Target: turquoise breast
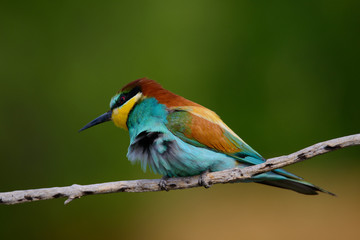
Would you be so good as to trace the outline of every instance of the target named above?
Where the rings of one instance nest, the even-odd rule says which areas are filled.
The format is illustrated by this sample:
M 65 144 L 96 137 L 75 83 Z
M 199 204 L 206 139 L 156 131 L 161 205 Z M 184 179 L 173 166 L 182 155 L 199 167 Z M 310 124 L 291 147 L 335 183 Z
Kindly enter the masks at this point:
M 169 177 L 198 175 L 207 170 L 214 171 L 218 171 L 230 168 L 235 167 L 236 161 L 232 158 L 226 155 L 204 148 L 194 146 L 184 142 L 169 131 L 166 126 L 167 122 L 166 118 L 168 113 L 165 105 L 159 104 L 157 100 L 153 98 L 147 98 L 137 104 L 129 115 L 127 124 L 130 136 L 130 144 L 127 156 L 131 162 L 140 162 L 143 170 L 145 171 L 147 167 L 156 173 Z

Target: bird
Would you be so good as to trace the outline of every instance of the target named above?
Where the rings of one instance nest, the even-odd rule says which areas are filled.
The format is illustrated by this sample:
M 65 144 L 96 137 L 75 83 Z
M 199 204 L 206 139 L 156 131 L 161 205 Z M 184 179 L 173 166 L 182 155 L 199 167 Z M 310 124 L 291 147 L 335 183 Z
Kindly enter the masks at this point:
M 199 176 L 199 184 L 205 187 L 211 186 L 204 179 L 205 174 L 237 167 L 242 168 L 262 163 L 267 160 L 246 143 L 233 131 L 227 126 L 215 112 L 201 105 L 168 91 L 155 81 L 147 78 L 141 78 L 127 84 L 111 98 L 109 110 L 84 126 L 79 132 L 104 122 L 112 121 L 116 126 L 129 131 L 130 143 L 126 157 L 133 163 L 139 162 L 144 171 L 149 168 L 155 173 L 164 176 L 159 184 L 161 188 L 167 190 L 167 179 L 174 177 Z M 316 195 L 320 192 L 334 194 L 310 183 L 302 178 L 282 169 L 276 169 L 252 177 L 244 182 L 253 182 L 291 190 L 305 195 Z

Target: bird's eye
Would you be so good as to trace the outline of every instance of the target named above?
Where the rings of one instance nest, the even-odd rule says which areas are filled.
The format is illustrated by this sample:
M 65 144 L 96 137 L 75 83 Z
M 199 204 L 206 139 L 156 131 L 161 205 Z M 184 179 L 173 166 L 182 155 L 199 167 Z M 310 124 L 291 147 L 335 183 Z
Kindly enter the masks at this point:
M 125 101 L 125 96 L 121 96 L 120 99 L 120 103 L 124 103 Z

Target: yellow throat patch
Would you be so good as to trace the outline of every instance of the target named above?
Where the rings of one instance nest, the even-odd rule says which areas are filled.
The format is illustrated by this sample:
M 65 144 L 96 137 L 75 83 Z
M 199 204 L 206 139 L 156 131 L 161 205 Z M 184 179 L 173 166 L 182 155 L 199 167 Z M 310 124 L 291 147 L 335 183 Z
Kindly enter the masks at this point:
M 112 120 L 116 126 L 122 128 L 126 130 L 128 130 L 126 123 L 128 118 L 129 113 L 134 106 L 141 97 L 143 95 L 140 93 L 138 93 L 130 99 L 121 106 L 117 108 L 115 108 L 112 112 Z

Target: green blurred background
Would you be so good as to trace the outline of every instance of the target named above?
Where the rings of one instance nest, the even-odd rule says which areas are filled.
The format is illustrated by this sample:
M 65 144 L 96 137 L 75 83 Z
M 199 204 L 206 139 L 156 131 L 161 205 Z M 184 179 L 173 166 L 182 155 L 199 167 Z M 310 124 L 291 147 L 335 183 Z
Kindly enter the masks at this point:
M 158 81 L 166 88 L 216 111 L 229 126 L 266 158 L 287 154 L 317 142 L 360 132 L 359 84 L 360 28 L 360 2 L 356 0 L 320 1 L 121 1 L 2 1 L 0 7 L 0 101 L 2 113 L 0 117 L 1 164 L 0 191 L 104 182 L 110 181 L 161 177 L 148 172 L 143 174 L 139 166 L 132 166 L 126 158 L 128 134 L 108 123 L 78 134 L 77 130 L 95 117 L 108 110 L 110 97 L 127 82 L 146 76 Z M 0 207 L 1 239 L 220 239 L 258 238 L 277 239 L 359 239 L 360 205 L 360 146 L 330 153 L 286 168 L 339 196 L 305 196 L 289 191 L 253 184 L 237 184 L 217 185 L 207 190 L 201 188 L 188 190 L 156 193 L 123 193 L 85 197 L 63 207 L 63 199 Z

